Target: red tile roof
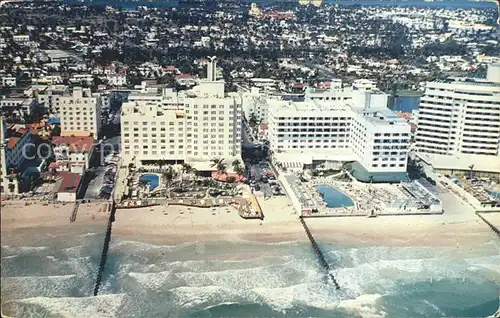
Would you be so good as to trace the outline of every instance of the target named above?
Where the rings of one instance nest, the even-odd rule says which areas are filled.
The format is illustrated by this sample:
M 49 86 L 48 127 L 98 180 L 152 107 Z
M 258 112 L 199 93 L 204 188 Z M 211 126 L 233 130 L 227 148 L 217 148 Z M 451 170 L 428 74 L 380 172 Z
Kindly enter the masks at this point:
M 221 173 L 217 171 L 213 171 L 211 175 L 214 180 L 225 182 L 231 177 L 234 177 L 236 182 L 243 182 L 247 180 L 247 178 L 243 176 L 239 175 L 235 173 Z
M 75 193 L 79 187 L 82 176 L 79 174 L 68 172 L 59 172 L 58 175 L 63 178 L 63 179 L 59 187 L 58 192 L 73 193 Z
M 8 141 L 8 148 L 10 149 L 14 149 L 16 145 L 21 138 L 19 137 L 10 137 Z
M 70 153 L 90 152 L 93 146 L 94 142 L 93 137 L 83 136 L 85 137 L 71 136 L 57 136 L 52 139 L 52 144 L 57 146 L 58 145 L 68 145 Z

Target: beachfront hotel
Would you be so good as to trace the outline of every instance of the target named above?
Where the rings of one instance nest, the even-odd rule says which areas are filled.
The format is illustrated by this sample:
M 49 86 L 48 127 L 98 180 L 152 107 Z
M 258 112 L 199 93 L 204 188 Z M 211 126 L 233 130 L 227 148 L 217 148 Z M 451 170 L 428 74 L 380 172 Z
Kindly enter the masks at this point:
M 489 65 L 486 79 L 468 78 L 450 78 L 443 81 L 427 82 L 425 92 L 421 99 L 418 116 L 415 147 L 417 156 L 438 170 L 452 174 L 458 171 L 468 171 L 471 165 L 475 165 L 474 169 L 479 173 L 500 175 L 500 65 Z
M 157 93 L 156 89 L 131 94 L 129 101 L 123 104 L 121 118 L 122 158 L 125 163 L 133 163 L 139 166 L 145 164 L 154 164 L 154 161 L 162 160 L 172 162 L 187 162 L 193 165 L 197 170 L 209 170 L 210 160 L 214 158 L 223 158 L 228 163 L 236 159 L 241 160 L 241 131 L 242 109 L 241 97 L 237 94 L 231 95 L 225 93 L 224 80 L 216 80 L 216 61 L 212 58 L 208 63 L 208 76 L 191 90 L 177 92 L 167 88 L 163 89 L 161 93 Z
M 342 83 L 341 79 L 333 79 L 329 81 L 329 88 L 327 89 L 312 87 L 307 87 L 303 96 L 295 96 L 294 100 L 334 102 L 355 105 L 356 107 L 367 108 L 371 105 L 378 107 L 386 107 L 388 103 L 388 95 L 382 92 L 376 88 L 376 83 L 373 81 L 362 79 L 355 80 L 350 87 L 342 87 Z M 268 123 L 269 104 L 268 100 L 280 100 L 284 99 L 282 95 L 273 95 L 265 93 L 261 93 L 258 87 L 253 87 L 250 91 L 242 94 L 243 100 L 243 110 L 246 118 L 248 119 L 253 115 L 261 123 Z
M 351 163 L 353 168 L 353 175 L 360 180 L 385 182 L 405 180 L 410 139 L 410 126 L 393 112 L 386 107 L 386 100 L 381 102 L 376 99 L 371 101 L 368 91 L 362 102 L 338 100 L 309 100 L 300 102 L 269 100 L 269 136 L 270 148 L 273 153 L 274 160 L 286 166 L 295 166 L 301 168 L 305 165 L 320 163 L 326 168 L 339 169 L 346 163 Z

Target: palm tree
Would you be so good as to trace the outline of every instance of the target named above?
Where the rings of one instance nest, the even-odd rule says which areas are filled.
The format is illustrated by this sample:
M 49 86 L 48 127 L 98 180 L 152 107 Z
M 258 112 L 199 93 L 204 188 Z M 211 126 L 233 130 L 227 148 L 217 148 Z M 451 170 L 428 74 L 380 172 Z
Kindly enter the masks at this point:
M 193 172 L 194 168 L 192 167 L 193 166 L 187 163 L 183 163 L 182 166 L 182 173 L 188 174 L 192 172 Z
M 239 176 L 241 176 L 244 172 L 245 169 L 244 168 L 242 165 L 240 160 L 237 159 L 232 162 L 232 166 L 234 170 L 237 174 Z
M 216 167 L 218 172 L 220 173 L 218 174 L 225 174 L 226 172 L 227 166 L 224 162 L 224 161 L 220 162 L 219 162 Z
M 192 166 L 193 165 L 191 165 L 187 163 L 183 163 L 182 165 L 181 172 L 181 184 L 183 179 L 184 174 L 188 174 L 192 172 L 194 170 Z
M 210 167 L 214 167 L 218 170 L 216 171 L 221 171 L 225 170 L 227 166 L 226 165 L 223 158 L 213 158 L 211 161 Z
M 220 158 L 212 158 L 211 161 L 210 167 L 217 167 L 219 164 L 224 162 L 224 159 Z
M 474 165 L 473 163 L 470 167 L 469 165 L 470 173 L 469 178 L 472 179 L 473 177 L 473 173 Z
M 175 176 L 175 174 L 172 167 L 170 166 L 169 165 L 167 169 L 164 173 L 163 171 L 163 175 L 167 182 L 167 188 L 170 185 Z

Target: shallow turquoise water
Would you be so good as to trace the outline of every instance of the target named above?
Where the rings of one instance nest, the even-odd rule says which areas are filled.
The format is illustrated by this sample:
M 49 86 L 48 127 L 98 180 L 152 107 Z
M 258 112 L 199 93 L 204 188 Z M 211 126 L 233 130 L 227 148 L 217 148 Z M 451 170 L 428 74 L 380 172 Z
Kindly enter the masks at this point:
M 347 196 L 333 187 L 326 185 L 318 185 L 316 188 L 323 196 L 325 202 L 329 208 L 334 208 L 348 206 L 353 206 L 354 204 L 352 200 Z
M 381 247 L 340 246 L 325 242 L 318 242 L 342 290 L 338 291 L 327 280 L 309 244 L 302 242 L 287 242 L 275 244 L 260 244 L 240 242 L 221 242 L 186 244 L 175 246 L 158 246 L 112 238 L 108 260 L 101 290 L 102 297 L 91 297 L 104 233 L 92 233 L 85 235 L 60 235 L 52 237 L 37 238 L 38 245 L 30 243 L 30 247 L 8 246 L 2 245 L 2 299 L 4 311 L 24 317 L 50 317 L 57 313 L 72 317 L 89 317 L 90 312 L 102 317 L 304 317 L 484 317 L 494 312 L 498 306 L 497 283 L 500 279 L 500 243 L 496 240 L 472 247 Z M 19 240 L 4 235 L 2 242 Z

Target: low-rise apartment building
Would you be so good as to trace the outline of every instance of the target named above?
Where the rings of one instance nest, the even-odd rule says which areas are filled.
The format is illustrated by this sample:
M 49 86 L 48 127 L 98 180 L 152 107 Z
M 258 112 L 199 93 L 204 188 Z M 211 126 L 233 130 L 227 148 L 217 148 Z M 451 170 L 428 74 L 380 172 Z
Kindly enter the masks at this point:
M 57 171 L 68 171 L 75 173 L 83 174 L 89 167 L 94 148 L 95 141 L 93 137 L 83 137 L 61 136 L 52 138 L 53 152 L 56 161 L 50 164 L 49 167 Z

